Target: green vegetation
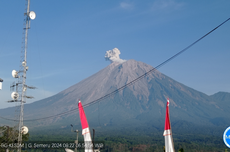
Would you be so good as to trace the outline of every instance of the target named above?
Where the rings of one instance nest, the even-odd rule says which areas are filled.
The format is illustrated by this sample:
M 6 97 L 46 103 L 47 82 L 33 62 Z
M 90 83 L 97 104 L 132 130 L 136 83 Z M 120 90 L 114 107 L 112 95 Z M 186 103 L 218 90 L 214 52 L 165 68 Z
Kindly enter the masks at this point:
M 1 132 L 0 141 L 0 152 L 5 152 L 7 147 L 9 151 L 13 151 L 9 147 L 11 144 L 14 147 L 13 145 L 17 143 L 18 141 L 18 130 L 15 129 L 15 128 L 7 126 L 2 126 L 4 127 L 0 127 L 0 134 Z M 28 141 L 29 139 L 29 133 L 26 133 L 28 134 L 22 136 L 22 141 L 25 142 L 23 141 Z
M 104 146 L 105 147 L 99 151 L 104 152 L 158 152 L 163 152 L 164 150 L 164 138 L 162 135 L 158 134 L 152 136 L 144 135 L 129 135 L 125 134 L 121 135 L 109 135 L 103 134 L 105 135 L 97 135 L 95 138 L 95 142 L 103 142 Z M 222 140 L 222 137 L 206 135 L 200 135 L 202 134 L 196 135 L 192 134 L 176 135 L 176 134 L 172 137 L 174 137 L 174 146 L 176 151 L 181 152 L 193 152 L 195 151 L 200 152 L 198 151 L 207 152 L 214 151 L 219 152 L 226 151 L 227 149 Z M 74 142 L 75 138 L 75 134 L 68 136 L 61 135 L 63 136 L 47 136 L 42 137 L 42 135 L 37 136 L 33 136 L 33 141 L 38 141 L 42 139 L 46 141 L 70 141 Z M 54 149 L 44 150 L 39 149 L 30 151 L 42 151 L 44 152 L 47 151 L 64 151 L 64 149 Z M 83 138 L 79 133 L 79 142 L 83 142 Z M 84 151 L 84 149 L 78 149 L 78 152 Z
M 95 142 L 102 143 L 105 147 L 99 151 L 103 152 L 143 152 L 153 152 L 157 151 L 162 152 L 164 151 L 164 138 L 161 131 L 156 131 L 150 130 L 152 131 L 138 129 L 136 130 L 129 130 L 114 131 L 109 130 L 107 131 L 102 131 L 96 130 Z M 175 151 L 178 152 L 188 152 L 199 151 L 206 152 L 215 151 L 217 152 L 228 151 L 228 148 L 224 144 L 222 139 L 222 135 L 219 136 L 208 134 L 184 133 L 179 132 L 175 130 L 173 136 Z M 62 135 L 60 130 L 55 133 L 53 132 L 31 132 L 25 136 L 23 136 L 24 141 L 28 140 L 26 143 L 37 141 L 36 142 L 48 143 L 57 142 L 68 142 L 73 143 L 76 139 L 76 133 L 72 133 L 68 128 L 68 132 L 62 133 Z M 1 143 L 4 142 L 12 142 L 16 143 L 18 141 L 12 136 L 17 137 L 17 131 L 12 128 L 8 128 L 10 129 L 4 131 L 0 138 Z M 49 152 L 47 151 L 55 152 L 64 151 L 63 146 L 62 148 L 50 149 L 52 148 L 36 149 L 23 149 L 24 152 Z M 79 142 L 83 142 L 83 137 L 79 131 Z M 78 149 L 78 152 L 83 152 L 85 149 Z M 73 147 L 69 149 L 74 149 Z

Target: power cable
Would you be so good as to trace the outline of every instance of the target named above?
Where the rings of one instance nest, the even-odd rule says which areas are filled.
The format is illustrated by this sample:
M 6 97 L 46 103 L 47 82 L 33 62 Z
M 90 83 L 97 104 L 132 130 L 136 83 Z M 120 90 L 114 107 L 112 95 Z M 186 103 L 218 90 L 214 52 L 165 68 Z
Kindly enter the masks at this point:
M 83 107 L 87 107 L 107 98 L 113 95 L 129 86 L 134 84 L 136 82 L 143 78 L 149 74 L 157 69 L 158 69 L 164 65 L 178 56 L 190 48 L 197 43 L 210 34 L 224 24 L 228 21 L 230 20 L 230 18 L 229 18 L 223 22 L 216 27 L 200 38 L 185 48 L 174 55 L 157 66 L 149 71 L 140 76 L 132 81 L 121 87 L 108 94 L 105 95 L 100 98 L 97 99 L 84 105 Z M 79 109 L 77 108 L 75 108 L 68 111 L 58 114 L 55 115 L 42 118 L 35 119 L 23 120 L 26 121 L 37 121 L 52 118 L 60 116 L 67 115 L 73 112 L 76 112 L 74 111 Z M 0 118 L 7 120 L 13 121 L 17 121 L 17 120 L 6 118 L 0 116 Z

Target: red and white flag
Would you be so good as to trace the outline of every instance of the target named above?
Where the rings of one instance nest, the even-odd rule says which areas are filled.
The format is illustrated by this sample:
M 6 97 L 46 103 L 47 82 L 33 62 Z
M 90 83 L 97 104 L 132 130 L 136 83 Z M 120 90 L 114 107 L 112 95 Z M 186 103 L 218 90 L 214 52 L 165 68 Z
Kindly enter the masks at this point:
M 165 139 L 165 152 L 175 152 L 174 147 L 173 139 L 172 137 L 172 133 L 170 121 L 169 114 L 169 99 L 167 99 L 166 113 L 165 122 L 165 126 L 163 135 Z
M 91 136 L 90 131 L 87 120 L 83 107 L 80 100 L 79 101 L 78 105 L 80 118 L 82 127 L 82 134 L 84 137 L 85 148 L 85 152 L 93 152 L 93 148 Z

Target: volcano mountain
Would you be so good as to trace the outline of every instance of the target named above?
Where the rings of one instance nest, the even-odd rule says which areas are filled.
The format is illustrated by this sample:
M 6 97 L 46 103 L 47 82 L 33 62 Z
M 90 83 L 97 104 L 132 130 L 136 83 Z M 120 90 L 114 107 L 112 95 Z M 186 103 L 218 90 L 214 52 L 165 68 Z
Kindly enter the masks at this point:
M 230 125 L 229 101 L 230 97 L 229 93 L 219 93 L 209 96 L 182 84 L 161 73 L 157 70 L 147 74 L 141 79 L 124 88 L 119 91 L 115 91 L 154 68 L 153 67 L 140 61 L 130 60 L 122 63 L 114 62 L 98 72 L 91 76 L 51 97 L 29 104 L 25 104 L 24 109 L 24 124 L 33 129 L 39 130 L 39 128 L 47 129 L 52 128 L 63 130 L 73 124 L 80 127 L 80 123 L 77 105 L 78 99 L 81 99 L 83 105 L 89 105 L 84 107 L 87 118 L 90 126 L 102 130 L 109 130 L 113 132 L 121 130 L 125 130 L 130 128 L 153 132 L 158 131 L 162 132 L 164 125 L 165 109 L 167 98 L 170 98 L 170 118 L 174 131 L 186 131 L 184 132 L 196 131 L 197 133 L 207 131 L 207 128 L 212 128 L 208 132 L 215 130 L 220 131 Z M 0 115 L 3 117 L 12 118 L 11 114 L 16 110 L 13 108 L 0 109 Z M 114 91 L 117 92 L 97 102 L 94 101 Z M 10 122 L 6 120 L 1 120 L 2 125 Z

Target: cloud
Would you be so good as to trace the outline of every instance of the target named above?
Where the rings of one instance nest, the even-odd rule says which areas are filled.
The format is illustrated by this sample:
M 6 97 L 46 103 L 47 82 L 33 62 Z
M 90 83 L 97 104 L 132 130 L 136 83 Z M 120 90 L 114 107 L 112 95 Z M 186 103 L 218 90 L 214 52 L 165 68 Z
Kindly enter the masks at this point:
M 111 63 L 116 62 L 122 63 L 126 61 L 127 60 L 120 59 L 119 55 L 121 54 L 119 49 L 115 48 L 112 50 L 106 51 L 105 58 L 105 59 L 110 61 Z
M 32 76 L 28 79 L 35 80 L 42 79 L 52 77 L 59 75 L 63 73 L 65 73 L 66 69 L 67 68 L 63 69 L 58 69 L 58 72 L 57 70 L 55 71 L 44 72 L 45 74 L 42 73 L 42 74 L 34 76 Z
M 61 72 L 56 72 L 52 73 L 47 73 L 44 75 L 37 76 L 29 78 L 32 80 L 43 79 L 48 77 L 52 77 L 60 73 Z
M 124 9 L 132 9 L 134 7 L 133 4 L 125 2 L 121 2 L 120 5 L 121 8 Z
M 160 11 L 158 10 L 167 11 L 176 10 L 180 8 L 185 4 L 177 2 L 174 0 L 157 0 L 155 1 L 154 2 L 152 6 L 152 10 L 155 11 Z

